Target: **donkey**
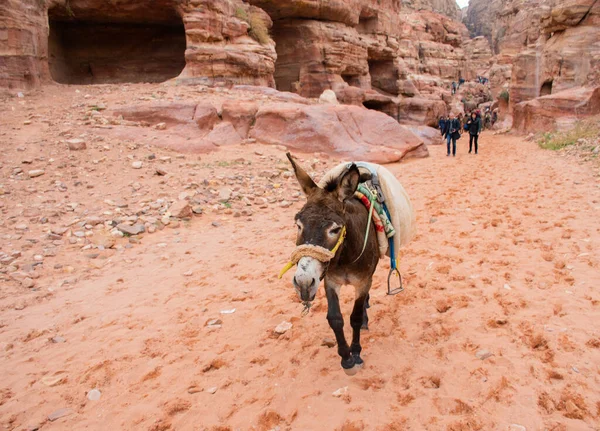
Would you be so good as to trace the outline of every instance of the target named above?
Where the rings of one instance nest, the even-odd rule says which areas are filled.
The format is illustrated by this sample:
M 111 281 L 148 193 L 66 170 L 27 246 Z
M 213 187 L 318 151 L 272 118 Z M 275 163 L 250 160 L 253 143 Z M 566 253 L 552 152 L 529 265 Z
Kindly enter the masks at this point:
M 374 225 L 367 226 L 369 211 L 354 195 L 361 180 L 361 175 L 357 166 L 353 164 L 337 178 L 331 180 L 321 189 L 291 155 L 286 153 L 307 201 L 294 218 L 298 229 L 296 246 L 307 244 L 332 250 L 339 241 L 344 229 L 347 235 L 330 261 L 325 263 L 307 255 L 299 259 L 293 281 L 294 287 L 301 300 L 309 304 L 314 300 L 320 281 L 324 279 L 325 289 L 328 305 L 327 320 L 336 337 L 342 367 L 348 375 L 354 375 L 363 364 L 361 356 L 360 333 L 362 327 L 367 328 L 368 323 L 367 308 L 372 279 L 379 260 L 378 242 Z M 339 298 L 340 289 L 345 283 L 355 286 L 355 302 L 350 318 L 352 330 L 352 342 L 349 347 L 343 332 L 344 322 L 340 307 Z

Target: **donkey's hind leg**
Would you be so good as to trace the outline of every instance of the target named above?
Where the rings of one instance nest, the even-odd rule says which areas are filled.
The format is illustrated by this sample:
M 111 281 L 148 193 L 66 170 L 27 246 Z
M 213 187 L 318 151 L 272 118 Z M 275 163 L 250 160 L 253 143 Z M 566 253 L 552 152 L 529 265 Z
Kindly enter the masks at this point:
M 369 302 L 370 298 L 370 294 L 367 294 L 364 302 L 363 315 L 362 325 L 361 329 L 368 330 L 368 318 L 367 309 L 371 307 Z
M 363 361 L 360 355 L 362 348 L 360 344 L 360 334 L 361 330 L 368 321 L 366 317 L 366 309 L 368 306 L 369 291 L 371 286 L 371 279 L 366 284 L 360 287 L 356 287 L 356 297 L 355 302 L 351 316 L 351 325 L 353 332 L 352 343 L 350 349 L 355 362 L 357 366 L 363 366 Z

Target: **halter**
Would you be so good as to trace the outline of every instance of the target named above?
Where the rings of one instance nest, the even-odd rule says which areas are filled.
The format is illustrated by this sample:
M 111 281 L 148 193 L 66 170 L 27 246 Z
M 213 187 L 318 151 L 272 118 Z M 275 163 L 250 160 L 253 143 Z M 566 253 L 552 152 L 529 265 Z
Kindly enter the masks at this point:
M 346 227 L 343 225 L 340 236 L 334 247 L 330 250 L 317 245 L 305 244 L 296 247 L 296 248 L 292 253 L 290 260 L 280 272 L 278 278 L 281 279 L 285 273 L 298 263 L 301 258 L 306 257 L 311 257 L 318 260 L 323 263 L 327 263 L 332 259 L 344 241 L 346 236 Z

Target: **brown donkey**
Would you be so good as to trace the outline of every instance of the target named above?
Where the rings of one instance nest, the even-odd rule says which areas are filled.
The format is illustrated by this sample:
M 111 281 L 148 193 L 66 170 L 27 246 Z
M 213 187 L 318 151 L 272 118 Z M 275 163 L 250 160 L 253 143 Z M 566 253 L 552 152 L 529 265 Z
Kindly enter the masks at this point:
M 293 167 L 298 181 L 308 201 L 295 217 L 298 228 L 296 246 L 307 244 L 319 249 L 333 250 L 340 241 L 340 237 L 345 231 L 346 237 L 328 262 L 324 263 L 313 257 L 305 256 L 299 259 L 293 281 L 294 286 L 301 300 L 306 303 L 314 300 L 320 281 L 325 279 L 325 288 L 328 305 L 327 319 L 336 337 L 342 368 L 350 375 L 354 375 L 363 364 L 361 357 L 360 332 L 362 327 L 367 328 L 368 318 L 366 312 L 373 275 L 379 260 L 378 243 L 374 225 L 368 226 L 369 232 L 365 245 L 365 237 L 369 215 L 367 209 L 354 195 L 361 180 L 359 169 L 354 163 L 338 177 L 328 182 L 324 188 L 320 188 L 288 152 L 287 156 Z M 351 346 L 348 345 L 343 332 L 344 322 L 339 303 L 339 295 L 341 286 L 349 283 L 355 287 L 355 301 L 350 320 L 353 333 Z

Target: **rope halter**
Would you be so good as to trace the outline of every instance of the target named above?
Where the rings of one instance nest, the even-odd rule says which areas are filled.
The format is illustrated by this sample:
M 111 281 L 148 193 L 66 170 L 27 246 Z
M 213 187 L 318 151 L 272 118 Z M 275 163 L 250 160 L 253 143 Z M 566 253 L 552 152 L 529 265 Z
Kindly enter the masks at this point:
M 332 260 L 339 248 L 342 244 L 346 236 L 346 229 L 345 225 L 342 229 L 340 236 L 335 246 L 330 250 L 327 249 L 318 245 L 304 244 L 297 246 L 292 253 L 289 261 L 279 274 L 278 278 L 281 279 L 285 273 L 298 263 L 301 258 L 306 257 L 311 257 L 323 263 L 326 263 Z

